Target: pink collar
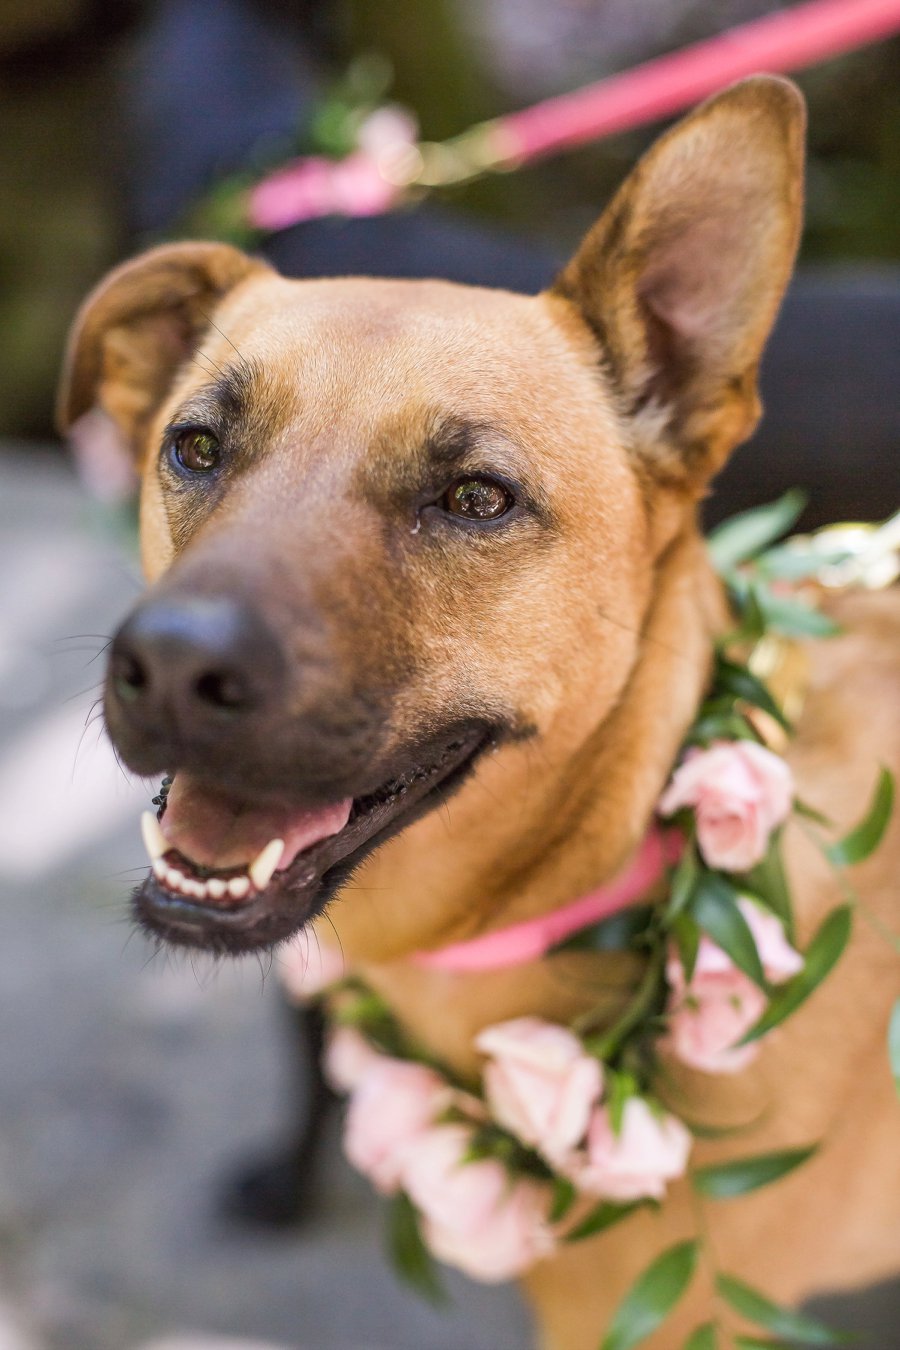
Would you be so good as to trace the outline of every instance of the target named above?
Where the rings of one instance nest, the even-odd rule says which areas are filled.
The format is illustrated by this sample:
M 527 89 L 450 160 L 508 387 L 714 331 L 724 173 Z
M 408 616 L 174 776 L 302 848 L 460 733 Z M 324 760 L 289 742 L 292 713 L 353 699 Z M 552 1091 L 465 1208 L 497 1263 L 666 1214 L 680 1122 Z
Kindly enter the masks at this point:
M 440 949 L 414 953 L 410 960 L 419 968 L 455 973 L 473 973 L 512 967 L 538 959 L 554 946 L 580 930 L 620 912 L 642 897 L 660 879 L 667 865 L 677 861 L 682 849 L 682 840 L 677 831 L 663 831 L 654 824 L 629 864 L 610 882 L 562 908 L 484 936 L 456 943 Z

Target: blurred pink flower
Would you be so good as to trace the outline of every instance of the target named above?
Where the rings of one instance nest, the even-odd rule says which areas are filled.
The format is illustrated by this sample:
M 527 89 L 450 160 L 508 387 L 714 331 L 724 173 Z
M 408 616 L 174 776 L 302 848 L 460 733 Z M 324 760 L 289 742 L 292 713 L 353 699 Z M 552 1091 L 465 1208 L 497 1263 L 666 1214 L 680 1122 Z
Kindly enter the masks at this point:
M 289 998 L 299 1002 L 315 997 L 331 985 L 345 978 L 346 972 L 343 954 L 336 948 L 320 943 L 308 932 L 302 931 L 278 950 L 278 975 Z
M 408 1152 L 401 1182 L 422 1216 L 423 1237 L 436 1258 L 457 1267 L 478 1281 L 493 1283 L 513 1278 L 553 1251 L 555 1241 L 548 1222 L 549 1196 L 547 1188 L 527 1179 L 512 1180 L 500 1162 L 493 1159 L 465 1161 L 472 1133 L 462 1125 L 445 1125 L 421 1134 Z
M 657 1114 L 643 1098 L 631 1097 L 625 1103 L 620 1134 L 614 1133 L 608 1108 L 602 1106 L 594 1112 L 588 1130 L 586 1153 L 575 1153 L 569 1159 L 567 1170 L 578 1189 L 618 1203 L 627 1203 L 644 1198 L 662 1199 L 668 1182 L 684 1175 L 692 1141 L 689 1132 L 679 1120 L 669 1114 Z
M 338 1092 L 351 1092 L 357 1088 L 366 1074 L 380 1064 L 384 1058 L 359 1031 L 352 1027 L 338 1025 L 330 1031 L 326 1045 L 323 1060 L 323 1072 L 328 1083 Z
M 411 1145 L 431 1125 L 435 1118 L 452 1100 L 452 1089 L 437 1073 L 422 1065 L 379 1055 L 379 1062 L 364 1071 L 351 1097 L 345 1124 L 344 1149 L 350 1163 L 368 1177 L 381 1193 L 390 1194 L 398 1188 Z
M 490 1057 L 483 1073 L 487 1098 L 496 1120 L 525 1143 L 536 1147 L 551 1161 L 562 1157 L 583 1138 L 592 1108 L 600 1096 L 603 1075 L 598 1061 L 586 1053 L 581 1042 L 570 1030 L 534 1017 L 521 1017 L 484 1029 L 476 1038 L 476 1047 Z
M 768 1004 L 764 992 L 746 975 L 738 969 L 724 951 L 704 935 L 700 943 L 691 980 L 687 984 L 682 963 L 674 948 L 667 963 L 667 978 L 671 989 L 668 1043 L 674 1055 L 686 1065 L 711 1073 L 735 1073 L 741 1071 L 758 1053 L 759 1041 L 741 1047 L 738 1043 L 760 1017 Z M 781 921 L 746 897 L 737 902 L 752 932 L 767 980 L 772 984 L 782 983 L 803 968 L 803 958 L 787 941 Z
M 667 816 L 686 806 L 695 810 L 698 846 L 708 865 L 730 871 L 745 871 L 765 857 L 771 832 L 790 813 L 793 796 L 793 777 L 785 761 L 762 746 L 750 741 L 725 742 L 720 740 L 705 750 L 690 750 L 658 802 L 660 814 Z
M 75 421 L 68 429 L 67 438 L 72 449 L 81 479 L 92 496 L 107 505 L 120 505 L 137 497 L 140 481 L 134 454 L 111 417 L 99 407 L 94 407 Z
M 390 166 L 416 145 L 417 133 L 416 120 L 403 109 L 390 105 L 374 111 L 362 122 L 357 132 L 357 148 L 340 161 L 318 156 L 300 158 L 268 176 L 251 190 L 247 207 L 248 222 L 254 227 L 269 231 L 280 230 L 300 221 L 336 214 L 356 217 L 380 214 L 394 205 L 403 190 L 389 176 Z

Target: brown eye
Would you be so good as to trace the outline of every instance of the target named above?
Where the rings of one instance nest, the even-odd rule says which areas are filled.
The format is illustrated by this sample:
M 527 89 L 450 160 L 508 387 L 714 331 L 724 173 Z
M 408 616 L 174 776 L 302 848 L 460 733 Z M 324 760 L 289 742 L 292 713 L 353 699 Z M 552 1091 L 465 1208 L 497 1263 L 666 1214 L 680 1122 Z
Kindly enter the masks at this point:
M 514 496 L 500 483 L 487 477 L 474 477 L 459 480 L 451 485 L 441 502 L 442 508 L 452 515 L 477 522 L 495 520 L 507 513 L 514 504 Z
M 218 467 L 220 460 L 220 448 L 218 440 L 211 432 L 203 428 L 193 427 L 179 429 L 174 432 L 171 439 L 172 454 L 179 467 L 193 473 L 208 473 Z

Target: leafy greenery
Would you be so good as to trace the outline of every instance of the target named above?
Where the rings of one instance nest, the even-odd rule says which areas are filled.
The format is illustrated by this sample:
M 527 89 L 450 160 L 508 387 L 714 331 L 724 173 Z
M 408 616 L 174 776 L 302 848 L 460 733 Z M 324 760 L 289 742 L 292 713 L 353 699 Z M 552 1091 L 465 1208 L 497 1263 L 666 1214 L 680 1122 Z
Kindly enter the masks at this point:
M 709 534 L 707 544 L 714 565 L 719 573 L 725 575 L 742 563 L 756 556 L 769 544 L 781 537 L 796 522 L 806 505 L 808 495 L 797 489 L 792 489 L 776 501 L 744 512 L 723 523 Z
M 805 1346 L 840 1346 L 850 1343 L 853 1338 L 844 1333 L 838 1332 L 808 1317 L 804 1314 L 781 1308 L 741 1281 L 726 1274 L 719 1274 L 716 1278 L 716 1287 L 721 1297 L 737 1312 L 749 1321 L 769 1331 Z
M 682 1350 L 717 1350 L 718 1342 L 714 1323 L 707 1323 L 698 1327 L 691 1335 Z
M 603 1201 L 590 1211 L 588 1215 L 566 1234 L 564 1240 L 569 1243 L 577 1242 L 596 1235 L 614 1226 L 639 1209 L 650 1207 L 653 1202 L 645 1201 L 637 1201 L 622 1205 L 607 1201 Z
M 804 954 L 804 966 L 794 977 L 774 991 L 763 1015 L 743 1039 L 741 1044 L 748 1043 L 767 1033 L 793 1013 L 814 991 L 830 972 L 845 950 L 852 928 L 852 911 L 850 905 L 842 905 L 833 910 L 826 918 Z
M 610 1327 L 600 1346 L 600 1350 L 630 1350 L 657 1330 L 681 1298 L 690 1283 L 697 1261 L 698 1247 L 696 1242 L 687 1240 L 666 1250 L 642 1273 L 617 1309 Z
M 880 844 L 891 818 L 894 801 L 894 778 L 888 769 L 882 767 L 870 807 L 863 820 L 841 840 L 827 847 L 827 855 L 832 864 L 839 867 L 857 864 L 868 858 Z
M 795 927 L 790 895 L 781 855 L 781 835 L 779 831 L 773 837 L 764 859 L 745 876 L 746 891 L 761 900 L 781 921 L 789 941 L 795 943 Z
M 690 903 L 690 911 L 700 928 L 730 957 L 734 964 L 762 988 L 767 988 L 764 973 L 752 932 L 738 904 L 740 894 L 733 884 L 719 873 L 704 871 L 700 876 Z
M 779 1180 L 804 1163 L 815 1154 L 817 1145 L 787 1150 L 740 1159 L 699 1169 L 693 1173 L 693 1184 L 700 1193 L 710 1198 L 721 1199 L 735 1198 L 759 1189 Z
M 433 1304 L 440 1305 L 448 1301 L 446 1293 L 439 1279 L 434 1261 L 422 1238 L 417 1211 L 406 1193 L 400 1190 L 388 1203 L 388 1250 L 396 1272 L 402 1280 Z

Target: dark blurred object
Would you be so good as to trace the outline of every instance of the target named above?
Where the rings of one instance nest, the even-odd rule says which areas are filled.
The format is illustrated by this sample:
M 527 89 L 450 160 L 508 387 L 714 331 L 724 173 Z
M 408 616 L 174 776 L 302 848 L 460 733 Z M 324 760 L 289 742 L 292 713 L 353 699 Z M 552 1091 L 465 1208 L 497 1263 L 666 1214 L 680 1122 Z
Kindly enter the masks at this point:
M 193 202 L 220 179 L 240 171 L 249 171 L 295 152 L 297 140 L 320 87 L 315 74 L 315 52 L 297 31 L 296 15 L 276 17 L 275 6 L 250 3 L 245 0 L 159 0 L 150 7 L 119 74 L 123 132 L 130 150 L 121 168 L 127 227 L 134 244 L 154 242 L 184 219 Z M 321 12 L 325 5 L 307 0 L 304 13 Z
M 220 1213 L 228 1220 L 274 1228 L 292 1226 L 314 1218 L 321 1196 L 322 1172 L 319 1153 L 332 1115 L 340 1100 L 326 1083 L 320 1069 L 326 1031 L 323 1013 L 318 1006 L 300 1007 L 283 1004 L 286 1039 L 290 1049 L 284 1060 L 288 1070 L 289 1117 L 295 1128 L 288 1139 L 235 1168 L 222 1185 L 219 1200 Z
M 900 269 L 843 274 L 801 273 L 792 285 L 764 359 L 761 381 L 764 417 L 754 438 L 738 451 L 717 480 L 705 515 L 709 523 L 752 505 L 775 498 L 792 486 L 802 486 L 810 492 L 810 503 L 799 524 L 805 529 L 840 520 L 881 520 L 898 509 L 900 495 Z
M 6 337 L 0 369 L 0 435 L 47 434 L 50 428 L 52 397 L 63 339 L 74 308 L 99 274 L 119 257 L 122 243 L 110 165 L 116 154 L 113 135 L 112 53 L 135 19 L 139 5 L 123 0 L 111 5 L 102 0 L 53 0 L 37 5 L 31 0 L 5 0 L 0 15 L 0 179 L 3 194 L 0 221 L 0 329 Z

